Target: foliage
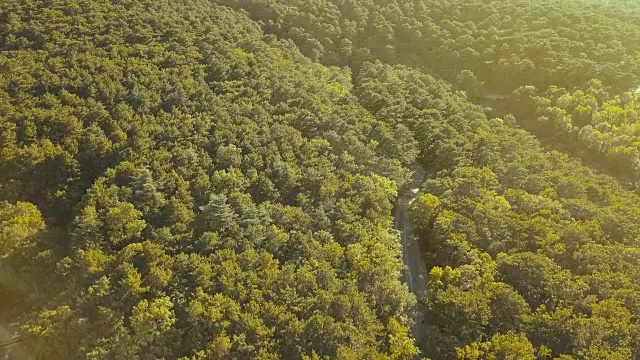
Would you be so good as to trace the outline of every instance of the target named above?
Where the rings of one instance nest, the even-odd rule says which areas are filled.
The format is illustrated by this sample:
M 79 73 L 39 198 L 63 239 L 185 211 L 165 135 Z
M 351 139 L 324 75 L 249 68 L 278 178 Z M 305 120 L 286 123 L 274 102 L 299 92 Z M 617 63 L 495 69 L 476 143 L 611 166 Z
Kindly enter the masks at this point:
M 397 234 L 392 230 L 391 211 L 398 189 L 406 180 L 417 151 L 407 128 L 391 126 L 371 116 L 351 93 L 350 72 L 309 62 L 290 42 L 263 35 L 258 25 L 239 12 L 204 1 L 114 1 L 58 0 L 29 2 L 5 1 L 0 4 L 0 121 L 1 134 L 0 173 L 0 254 L 2 261 L 2 309 L 20 321 L 27 350 L 35 359 L 133 359 L 182 358 L 301 359 L 309 356 L 410 359 L 417 351 L 408 330 L 407 309 L 415 302 L 399 279 L 402 267 Z
M 631 189 L 639 180 L 638 95 L 628 91 L 640 81 L 640 15 L 636 2 L 589 0 L 394 1 L 362 0 L 36 0 L 0 2 L 0 328 L 15 322 L 26 346 L 18 349 L 35 359 L 411 359 L 422 354 L 434 359 L 632 359 L 640 357 L 640 197 Z M 426 173 L 419 195 L 409 205 L 409 218 L 428 272 L 427 291 L 417 301 L 402 282 L 401 239 L 391 220 L 395 202 L 404 194 L 416 165 Z
M 551 85 L 565 87 L 582 86 L 592 78 L 601 79 L 618 90 L 626 90 L 640 81 L 637 50 L 640 45 L 640 21 L 637 2 L 621 0 L 575 0 L 563 1 L 541 0 L 474 0 L 470 1 L 448 0 L 381 1 L 373 0 L 222 0 L 223 4 L 248 11 L 254 18 L 264 23 L 267 31 L 293 40 L 308 57 L 330 64 L 348 65 L 359 69 L 363 62 L 378 59 L 391 64 L 401 64 L 428 69 L 451 82 L 461 84 L 472 94 L 492 97 L 496 94 L 508 93 L 518 87 L 527 84 L 545 88 Z
M 633 358 L 637 356 L 638 340 L 632 335 L 640 323 L 636 302 L 640 293 L 637 285 L 637 261 L 632 254 L 638 251 L 640 230 L 634 220 L 640 214 L 639 197 L 619 185 L 614 178 L 600 175 L 558 152 L 545 150 L 532 136 L 501 119 L 488 119 L 480 108 L 439 80 L 410 68 L 372 63 L 364 65 L 354 89 L 362 104 L 379 118 L 389 122 L 399 118 L 414 132 L 420 151 L 418 159 L 429 174 L 422 188 L 423 192 L 411 205 L 411 214 L 426 262 L 430 270 L 427 295 L 423 300 L 424 330 L 428 334 L 422 348 L 432 359 L 504 359 L 536 358 L 535 351 L 555 357 L 563 355 L 591 358 Z M 589 330 L 592 324 L 602 321 L 596 308 L 609 308 L 611 329 L 603 324 L 599 331 Z

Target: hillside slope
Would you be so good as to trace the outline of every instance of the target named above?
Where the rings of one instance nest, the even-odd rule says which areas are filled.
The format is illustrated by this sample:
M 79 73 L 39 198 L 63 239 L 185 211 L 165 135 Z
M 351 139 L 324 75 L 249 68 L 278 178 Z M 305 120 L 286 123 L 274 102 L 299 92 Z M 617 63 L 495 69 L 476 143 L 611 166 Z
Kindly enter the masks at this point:
M 640 355 L 640 197 L 623 182 L 636 176 L 636 97 L 624 92 L 640 80 L 637 49 L 640 44 L 639 14 L 629 2 L 520 0 L 465 1 L 281 0 L 6 0 L 0 3 L 0 324 L 17 324 L 27 359 L 411 359 L 421 356 L 436 359 L 639 359 Z M 615 163 L 606 176 L 560 151 L 579 138 L 577 156 Z M 420 194 L 402 195 L 418 185 L 411 176 L 416 166 L 425 170 Z M 415 283 L 401 275 L 423 265 L 428 276 Z M 475 104 L 492 95 L 505 106 L 491 110 Z M 410 266 L 405 268 L 401 246 L 415 240 Z M 517 126 L 534 123 L 535 137 Z M 393 207 L 405 221 L 394 224 Z M 603 147 L 605 136 L 616 146 Z
M 482 108 L 469 102 L 463 94 L 452 92 L 450 85 L 411 68 L 374 63 L 365 64 L 353 90 L 362 104 L 378 118 L 390 123 L 402 122 L 413 131 L 420 150 L 418 160 L 429 175 L 422 187 L 423 193 L 411 205 L 414 234 L 419 237 L 424 259 L 430 272 L 424 297 L 418 299 L 423 315 L 419 346 L 432 359 L 538 358 L 633 359 L 639 355 L 640 294 L 639 279 L 640 227 L 636 220 L 640 215 L 640 198 L 622 187 L 614 178 L 601 175 L 559 152 L 545 150 L 533 136 L 515 127 L 514 117 L 490 119 L 485 116 Z
M 0 145 L 0 272 L 8 275 L 0 288 L 2 318 L 21 322 L 23 340 L 34 359 L 204 359 L 409 358 L 417 352 L 408 333 L 407 310 L 415 301 L 400 280 L 402 266 L 398 236 L 392 229 L 392 209 L 398 187 L 407 178 L 412 142 L 365 111 L 350 93 L 350 73 L 311 63 L 291 43 L 264 36 L 258 26 L 241 13 L 201 0 L 175 1 L 3 1 L 0 5 Z

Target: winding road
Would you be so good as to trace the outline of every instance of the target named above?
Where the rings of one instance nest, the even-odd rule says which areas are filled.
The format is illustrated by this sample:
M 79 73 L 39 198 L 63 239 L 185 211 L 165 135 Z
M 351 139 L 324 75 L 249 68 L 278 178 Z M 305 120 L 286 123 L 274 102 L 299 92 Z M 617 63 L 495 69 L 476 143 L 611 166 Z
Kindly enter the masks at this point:
M 16 335 L 18 335 L 16 327 L 17 324 L 6 325 L 0 324 L 0 359 L 26 360 L 29 359 L 22 347 L 21 342 L 20 344 L 21 339 Z
M 411 224 L 408 213 L 410 204 L 420 195 L 420 187 L 425 177 L 425 171 L 421 168 L 417 168 L 414 172 L 410 189 L 407 193 L 401 195 L 398 200 L 395 210 L 395 228 L 401 232 L 401 240 L 403 251 L 403 261 L 406 267 L 404 275 L 410 291 L 419 299 L 423 296 L 427 288 L 427 280 L 426 267 L 421 253 L 419 241 L 412 233 Z M 415 339 L 419 339 L 419 334 L 420 322 L 418 318 L 418 310 L 413 315 L 413 320 L 412 333 Z
M 0 319 L 0 359 L 23 360 L 31 359 L 27 355 L 19 336 L 19 323 L 10 323 L 9 320 L 12 316 L 8 313 L 2 313 Z M 20 294 L 20 276 L 8 266 L 0 263 L 0 296 L 12 296 L 9 294 Z

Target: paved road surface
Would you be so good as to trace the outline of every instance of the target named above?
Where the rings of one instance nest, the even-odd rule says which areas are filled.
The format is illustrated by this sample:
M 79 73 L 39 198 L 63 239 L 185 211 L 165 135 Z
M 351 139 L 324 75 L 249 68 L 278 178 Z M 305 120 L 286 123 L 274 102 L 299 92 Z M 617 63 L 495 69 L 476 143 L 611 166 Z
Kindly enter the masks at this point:
M 395 229 L 402 231 L 401 240 L 403 251 L 403 262 L 407 268 L 404 275 L 410 291 L 415 294 L 418 299 L 423 296 L 426 290 L 427 280 L 426 268 L 421 253 L 418 240 L 412 234 L 411 224 L 408 214 L 408 209 L 410 205 L 420 194 L 419 189 L 424 179 L 425 174 L 422 168 L 418 168 L 414 173 L 409 191 L 399 197 L 395 212 Z M 416 318 L 417 312 L 414 316 L 414 324 L 412 330 L 414 338 L 419 339 L 420 320 Z

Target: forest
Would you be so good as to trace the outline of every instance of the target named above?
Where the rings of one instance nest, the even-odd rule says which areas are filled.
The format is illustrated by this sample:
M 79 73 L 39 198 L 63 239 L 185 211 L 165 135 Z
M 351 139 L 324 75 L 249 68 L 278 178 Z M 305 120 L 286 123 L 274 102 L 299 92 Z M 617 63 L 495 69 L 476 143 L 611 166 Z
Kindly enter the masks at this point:
M 402 360 L 640 360 L 640 90 L 640 2 L 622 0 L 5 0 L 0 1 L 0 357 L 16 360 L 117 359 Z M 398 214 L 417 178 L 420 184 L 407 210 L 411 230 L 398 227 Z M 424 271 L 418 275 L 407 260 L 405 238 L 415 244 Z M 410 289 L 407 278 L 416 275 L 425 289 Z

